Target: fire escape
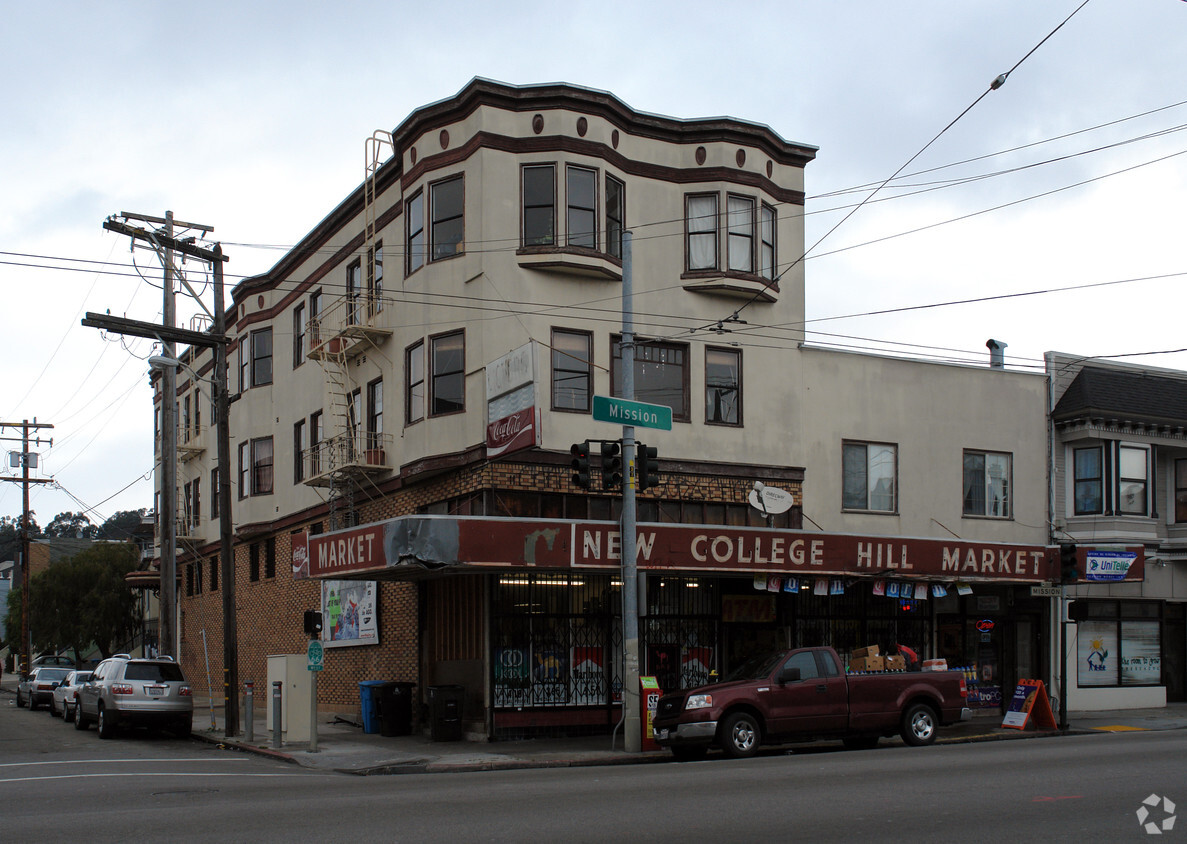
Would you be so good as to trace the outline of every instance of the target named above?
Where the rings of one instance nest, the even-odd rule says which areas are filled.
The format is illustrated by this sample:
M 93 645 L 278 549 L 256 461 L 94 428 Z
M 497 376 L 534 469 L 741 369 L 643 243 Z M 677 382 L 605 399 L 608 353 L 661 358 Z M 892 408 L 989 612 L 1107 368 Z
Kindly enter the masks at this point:
M 392 139 L 388 132 L 377 131 L 366 142 L 366 173 L 363 185 L 364 245 L 362 262 L 356 275 L 349 267 L 345 294 L 326 303 L 320 312 L 310 314 L 306 330 L 309 343 L 307 357 L 318 362 L 324 375 L 325 393 L 324 432 L 304 452 L 304 484 L 327 489 L 331 531 L 354 525 L 356 494 L 375 478 L 389 471 L 390 434 L 370 431 L 363 417 L 364 385 L 356 383 L 357 359 L 371 350 L 377 351 L 390 336 L 390 302 L 385 310 L 382 251 L 377 247 L 376 177 L 384 145 L 392 149 Z

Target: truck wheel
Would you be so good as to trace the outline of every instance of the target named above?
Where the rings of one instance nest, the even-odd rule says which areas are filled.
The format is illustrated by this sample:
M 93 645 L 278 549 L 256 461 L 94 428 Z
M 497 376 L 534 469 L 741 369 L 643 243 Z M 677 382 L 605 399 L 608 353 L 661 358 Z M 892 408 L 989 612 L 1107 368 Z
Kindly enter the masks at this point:
M 761 742 L 761 730 L 755 717 L 747 712 L 737 712 L 726 718 L 723 724 L 721 734 L 721 742 L 722 748 L 726 755 L 735 758 L 745 758 L 753 756 L 757 751 Z
M 921 746 L 930 745 L 935 741 L 938 723 L 938 718 L 932 707 L 924 703 L 915 703 L 908 707 L 902 718 L 900 733 L 905 743 L 912 746 Z
M 679 762 L 698 761 L 705 759 L 709 748 L 702 746 L 674 746 L 670 748 L 674 758 Z

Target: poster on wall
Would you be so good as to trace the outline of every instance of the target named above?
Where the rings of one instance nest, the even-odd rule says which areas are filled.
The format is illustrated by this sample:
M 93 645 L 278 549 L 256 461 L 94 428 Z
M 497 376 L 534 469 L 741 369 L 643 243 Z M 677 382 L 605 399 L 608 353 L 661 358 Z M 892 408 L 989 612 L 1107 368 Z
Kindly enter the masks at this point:
M 495 707 L 515 707 L 529 705 L 531 701 L 530 656 L 528 647 L 503 647 L 495 650 Z
M 1118 654 L 1117 621 L 1087 621 L 1077 624 L 1077 676 L 1078 684 L 1083 687 L 1102 686 L 1116 686 L 1118 681 Z
M 340 580 L 327 580 L 322 582 L 322 609 L 323 619 L 322 642 L 327 647 L 340 647 L 379 644 L 376 599 L 377 588 L 375 581 Z
M 1122 685 L 1156 685 L 1161 683 L 1161 649 L 1159 621 L 1124 621 L 1122 625 L 1122 633 L 1120 666 L 1120 680 Z
M 573 646 L 572 651 L 572 694 L 571 703 L 575 705 L 604 705 L 606 701 L 605 680 L 604 648 L 595 646 Z

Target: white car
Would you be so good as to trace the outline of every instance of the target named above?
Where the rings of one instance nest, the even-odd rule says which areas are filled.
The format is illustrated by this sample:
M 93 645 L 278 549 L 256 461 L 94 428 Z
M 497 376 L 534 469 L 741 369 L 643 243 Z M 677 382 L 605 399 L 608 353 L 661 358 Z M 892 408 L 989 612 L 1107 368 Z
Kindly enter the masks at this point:
M 90 679 L 92 671 L 72 670 L 54 691 L 50 703 L 50 711 L 53 716 L 60 716 L 67 721 L 72 720 L 72 709 L 76 704 L 78 688 L 83 683 Z

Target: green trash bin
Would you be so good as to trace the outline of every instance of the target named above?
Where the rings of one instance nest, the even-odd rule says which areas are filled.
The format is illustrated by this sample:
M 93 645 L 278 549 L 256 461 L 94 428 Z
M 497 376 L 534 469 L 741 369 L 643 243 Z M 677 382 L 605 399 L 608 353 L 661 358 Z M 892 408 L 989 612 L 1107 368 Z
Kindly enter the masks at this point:
M 428 698 L 430 714 L 430 733 L 432 741 L 456 741 L 463 739 L 463 724 L 462 720 L 464 697 L 464 687 L 457 685 L 441 685 L 428 687 Z

